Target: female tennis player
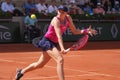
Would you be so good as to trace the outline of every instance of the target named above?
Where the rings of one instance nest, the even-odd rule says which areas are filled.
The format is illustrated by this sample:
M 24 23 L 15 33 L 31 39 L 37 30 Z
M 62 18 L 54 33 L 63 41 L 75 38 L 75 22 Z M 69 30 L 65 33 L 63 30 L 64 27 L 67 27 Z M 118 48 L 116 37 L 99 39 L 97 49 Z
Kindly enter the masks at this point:
M 15 78 L 17 79 L 15 80 L 20 80 L 20 79 L 25 73 L 29 72 L 38 68 L 42 68 L 51 58 L 55 60 L 57 65 L 57 72 L 59 80 L 65 80 L 64 75 L 63 64 L 64 66 L 64 60 L 61 53 L 66 53 L 66 49 L 64 47 L 63 42 L 62 35 L 66 30 L 69 27 L 71 30 L 73 34 L 85 34 L 90 33 L 94 35 L 96 34 L 96 30 L 95 30 L 90 27 L 87 29 L 81 30 L 77 30 L 74 25 L 72 19 L 68 13 L 66 12 L 68 12 L 68 8 L 64 6 L 62 6 L 58 8 L 58 12 L 56 16 L 52 19 L 50 24 L 48 30 L 44 36 L 39 42 L 39 47 L 43 50 L 43 54 L 42 52 L 41 55 L 38 61 L 33 63 L 22 69 L 20 69 L 18 70 Z M 57 47 L 58 44 L 60 48 L 60 51 Z

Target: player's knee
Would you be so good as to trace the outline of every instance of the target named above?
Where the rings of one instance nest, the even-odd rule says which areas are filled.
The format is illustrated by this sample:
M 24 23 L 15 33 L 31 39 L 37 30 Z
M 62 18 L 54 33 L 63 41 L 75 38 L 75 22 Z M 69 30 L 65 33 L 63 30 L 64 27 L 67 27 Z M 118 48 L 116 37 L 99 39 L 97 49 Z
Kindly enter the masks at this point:
M 59 56 L 61 57 L 58 57 L 57 62 L 58 63 L 63 64 L 64 60 L 63 57 Z
M 33 64 L 33 68 L 36 68 L 38 66 L 37 62 L 34 62 Z

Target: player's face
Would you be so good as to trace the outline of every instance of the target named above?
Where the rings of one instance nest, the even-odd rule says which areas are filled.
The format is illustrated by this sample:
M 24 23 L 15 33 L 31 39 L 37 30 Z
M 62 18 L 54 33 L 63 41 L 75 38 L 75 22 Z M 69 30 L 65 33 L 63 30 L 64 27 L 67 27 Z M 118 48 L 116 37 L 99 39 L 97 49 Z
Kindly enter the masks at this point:
M 59 10 L 59 12 L 63 15 L 67 15 L 67 12 L 63 11 L 64 10 Z

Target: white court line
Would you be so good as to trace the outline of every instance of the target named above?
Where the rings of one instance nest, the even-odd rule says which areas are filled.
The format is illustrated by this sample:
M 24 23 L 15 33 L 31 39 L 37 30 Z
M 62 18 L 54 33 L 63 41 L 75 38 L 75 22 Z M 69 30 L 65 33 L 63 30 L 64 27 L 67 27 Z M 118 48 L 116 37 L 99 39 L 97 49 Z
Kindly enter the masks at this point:
M 20 59 L 34 59 L 34 58 L 38 58 L 39 59 L 39 56 L 38 57 L 20 57 Z M 7 61 L 8 60 L 8 62 L 13 60 L 10 60 L 10 59 L 19 59 L 15 57 L 14 58 L 0 59 L 0 61 L 4 61 L 4 60 Z M 64 57 L 78 57 L 83 55 L 68 55 L 68 56 L 64 56 Z M 9 60 L 8 59 L 9 59 Z
M 18 63 L 25 64 L 27 62 L 19 62 L 17 61 L 4 59 L 0 59 L 0 62 L 7 62 L 14 63 Z
M 89 74 L 101 76 L 112 77 L 119 78 L 120 80 L 120 76 L 116 76 L 108 74 L 98 73 L 96 72 L 86 71 L 74 69 L 65 68 L 63 69 L 73 71 L 80 72 Z M 55 68 L 57 67 L 49 66 L 45 66 L 48 67 Z
M 22 57 L 18 58 L 14 57 L 15 58 L 5 58 L 8 59 L 29 59 L 40 58 L 38 57 Z
M 58 76 L 54 76 L 44 77 L 40 76 L 42 77 L 36 77 L 32 78 L 34 77 L 30 78 L 25 78 L 22 80 L 33 80 L 36 79 L 34 80 L 45 79 L 53 79 L 58 78 Z M 65 78 L 72 78 L 77 77 L 90 76 L 96 76 L 93 74 L 83 74 L 79 75 L 66 75 Z
M 99 73 L 95 72 L 86 71 L 74 69 L 65 68 L 63 69 L 72 71 L 76 72 L 74 71 L 79 72 L 86 73 L 90 75 L 94 75 L 103 76 L 110 77 L 119 78 L 120 80 L 120 76 L 116 76 L 108 74 Z M 7 62 L 13 62 L 17 63 L 26 64 L 26 62 L 23 62 L 11 60 L 4 59 L 0 59 L 0 61 Z M 46 65 L 45 67 L 54 68 L 55 68 L 57 67 L 49 66 Z M 81 75 L 75 75 L 78 76 L 83 76 Z M 30 57 L 26 57 L 24 58 L 28 58 Z M 80 55 L 75 55 L 78 56 Z M 32 58 L 31 56 L 30 58 Z M 84 75 L 84 74 L 83 73 L 83 75 Z M 86 74 L 85 73 L 85 75 L 86 75 Z
M 63 55 L 63 57 L 68 57 L 69 58 L 69 57 L 80 57 L 80 56 L 84 56 L 84 55 L 79 55 L 79 54 L 78 55 L 76 54 L 74 55 L 74 54 L 71 54 L 71 55 L 65 55 L 65 56 Z M 34 58 L 38 58 L 39 59 L 39 56 L 36 57 L 20 57 L 20 59 L 34 59 Z M 13 58 L 12 59 L 19 59 L 15 57 Z M 108 54 L 104 54 L 104 55 L 108 55 Z M 11 59 L 11 58 L 7 58 L 7 59 Z M 97 54 L 97 55 L 99 55 Z M 28 54 L 28 53 L 27 53 Z M 95 54 L 94 54 L 95 55 Z M 103 54 L 102 54 L 103 55 Z
M 9 60 L 12 58 L 7 59 L 0 59 L 0 62 L 7 62 L 16 63 L 20 63 L 25 64 L 27 62 L 19 62 L 21 61 L 17 62 L 19 61 Z M 39 57 L 20 57 L 20 59 L 34 59 L 38 58 L 39 60 Z M 82 56 L 80 55 L 71 55 L 67 56 L 64 57 L 71 57 L 76 56 L 74 57 Z M 13 57 L 15 58 L 13 58 L 11 59 L 19 59 L 17 58 Z

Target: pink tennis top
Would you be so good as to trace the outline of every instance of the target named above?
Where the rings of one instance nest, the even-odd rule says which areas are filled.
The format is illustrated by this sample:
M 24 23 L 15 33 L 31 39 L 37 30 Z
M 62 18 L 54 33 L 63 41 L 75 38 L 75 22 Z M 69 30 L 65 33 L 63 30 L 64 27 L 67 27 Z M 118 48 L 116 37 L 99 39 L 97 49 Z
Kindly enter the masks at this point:
M 51 41 L 52 41 L 56 43 L 58 42 L 58 40 L 57 36 L 55 32 L 54 25 L 53 27 L 50 23 L 50 25 L 47 32 L 46 31 L 45 37 L 49 39 Z M 60 30 L 62 35 L 67 29 L 69 24 L 69 21 L 67 17 L 66 18 L 64 22 L 63 23 L 59 17 L 56 18 L 60 21 Z

